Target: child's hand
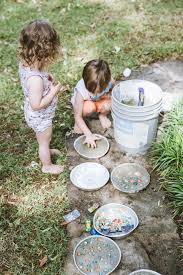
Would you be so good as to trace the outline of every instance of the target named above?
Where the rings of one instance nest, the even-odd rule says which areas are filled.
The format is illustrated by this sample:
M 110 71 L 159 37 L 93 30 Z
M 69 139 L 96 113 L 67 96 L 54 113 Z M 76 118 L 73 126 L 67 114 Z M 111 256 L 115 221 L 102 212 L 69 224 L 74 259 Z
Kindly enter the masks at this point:
M 53 85 L 52 83 L 51 88 L 50 92 L 51 90 L 51 94 L 52 92 L 55 96 L 56 95 L 60 92 L 61 86 L 61 85 L 59 82 L 57 85 Z
M 61 92 L 67 91 L 68 90 L 68 86 L 67 85 L 65 86 L 61 86 L 60 91 Z
M 50 74 L 48 75 L 48 79 L 54 87 L 55 86 L 59 83 L 58 82 L 57 79 L 56 81 L 52 74 Z
M 87 144 L 87 146 L 92 148 L 96 148 L 96 142 L 94 141 L 99 140 L 100 140 L 100 137 L 96 135 L 91 133 L 92 134 L 87 135 L 85 140 L 83 144 Z
M 59 82 L 55 85 L 52 84 L 51 89 L 51 93 L 52 91 L 55 95 L 59 95 L 58 94 L 67 90 L 68 90 L 68 87 L 67 86 L 63 86 L 59 83 L 61 82 Z

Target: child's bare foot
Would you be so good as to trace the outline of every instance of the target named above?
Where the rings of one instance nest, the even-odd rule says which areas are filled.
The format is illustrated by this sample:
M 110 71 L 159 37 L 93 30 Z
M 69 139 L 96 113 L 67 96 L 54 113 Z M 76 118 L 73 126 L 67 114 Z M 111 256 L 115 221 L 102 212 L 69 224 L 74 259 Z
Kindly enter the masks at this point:
M 111 127 L 111 122 L 107 117 L 107 116 L 103 114 L 99 114 L 99 119 L 101 124 L 104 129 L 107 129 Z
M 53 155 L 59 155 L 57 156 L 61 155 L 61 151 L 57 149 L 50 149 L 50 154 Z
M 42 172 L 45 173 L 53 174 L 57 175 L 63 172 L 64 171 L 64 167 L 60 165 L 56 165 L 53 164 L 49 165 L 46 166 L 45 164 L 42 168 Z
M 83 134 L 82 130 L 81 130 L 77 124 L 75 122 L 74 129 L 74 133 L 77 134 Z

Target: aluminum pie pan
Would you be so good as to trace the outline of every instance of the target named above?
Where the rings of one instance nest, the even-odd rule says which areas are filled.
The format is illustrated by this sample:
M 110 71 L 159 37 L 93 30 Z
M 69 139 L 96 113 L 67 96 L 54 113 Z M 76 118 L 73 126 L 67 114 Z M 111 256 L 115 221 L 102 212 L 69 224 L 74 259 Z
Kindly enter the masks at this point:
M 126 193 L 133 193 L 138 192 L 146 188 L 150 182 L 150 176 L 147 170 L 142 166 L 136 163 L 125 163 L 116 167 L 112 170 L 111 177 L 111 181 L 114 187 L 120 191 Z M 131 180 L 129 179 L 132 179 L 132 183 L 130 182 Z M 136 181 L 140 181 L 139 183 Z
M 102 136 L 103 135 L 96 134 L 100 139 L 101 140 L 96 140 L 96 143 L 97 147 L 95 148 L 91 148 L 84 144 L 83 143 L 85 140 L 85 135 L 83 135 L 77 138 L 74 142 L 74 147 L 77 153 L 83 157 L 89 159 L 94 159 L 103 157 L 108 151 L 110 146 L 109 147 L 109 143 L 106 137 Z
M 112 262 L 113 266 L 110 271 L 106 271 L 104 274 L 108 275 L 112 273 L 117 267 L 119 264 L 121 260 L 121 251 L 119 247 L 114 241 L 109 238 L 102 236 L 90 236 L 86 238 L 85 238 L 78 243 L 75 248 L 73 253 L 73 257 L 75 265 L 80 272 L 81 274 L 88 275 L 94 275 L 99 274 L 99 273 L 95 271 L 91 272 L 86 272 L 83 267 L 82 269 L 81 266 L 81 260 L 80 263 L 77 257 L 80 257 L 77 255 L 80 248 L 81 253 L 84 252 L 83 263 L 85 262 L 91 261 L 92 264 L 94 262 L 93 261 L 97 259 L 98 261 L 100 254 L 103 258 L 107 256 L 104 254 L 110 253 L 110 249 L 109 251 L 104 247 L 99 251 L 97 251 L 97 246 L 98 246 L 97 242 L 98 240 L 103 244 L 110 244 L 112 248 L 111 253 L 112 261 L 110 257 L 110 263 Z M 87 248 L 88 247 L 84 248 L 87 244 L 87 242 L 92 244 L 93 243 L 96 248 L 95 252 L 91 250 L 94 247 L 89 246 L 88 250 L 87 252 Z M 104 262 L 105 264 L 101 264 L 99 265 L 106 268 L 106 267 L 106 259 Z M 81 246 L 84 245 L 83 247 Z M 110 248 L 109 246 L 108 249 Z
M 145 269 L 140 269 L 142 270 L 138 270 L 131 273 L 128 275 L 161 275 L 161 274 L 151 270 Z
M 110 203 L 100 207 L 96 212 L 93 219 L 93 224 L 96 231 L 100 234 L 107 237 L 115 239 L 119 239 L 124 238 L 131 234 L 138 226 L 139 224 L 139 220 L 137 215 L 133 209 L 125 205 L 117 203 Z M 117 225 L 119 229 L 122 225 L 124 229 L 120 232 L 111 233 L 113 232 L 112 227 L 108 226 L 106 227 L 106 223 L 107 225 L 110 221 L 114 229 L 114 222 L 112 221 L 117 220 L 122 221 L 117 224 Z M 105 228 L 110 228 L 111 230 L 104 231 L 102 230 L 100 224 L 103 223 L 105 227 Z
M 110 178 L 109 172 L 106 167 L 98 163 L 92 162 L 87 162 L 80 164 L 73 168 L 70 174 L 70 179 L 73 184 L 78 188 L 85 191 L 93 191 L 98 190 L 104 186 L 109 180 L 109 176 Z

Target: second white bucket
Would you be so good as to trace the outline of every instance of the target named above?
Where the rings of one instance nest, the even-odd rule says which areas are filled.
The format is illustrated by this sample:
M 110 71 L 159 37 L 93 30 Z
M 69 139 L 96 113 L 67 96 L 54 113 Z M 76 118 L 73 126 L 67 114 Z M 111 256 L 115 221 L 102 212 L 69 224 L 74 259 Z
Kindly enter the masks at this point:
M 114 136 L 116 141 L 119 145 L 122 151 L 124 151 L 133 155 L 138 154 L 143 154 L 148 150 L 156 136 L 157 132 L 158 120 L 159 114 L 162 108 L 162 92 L 161 88 L 157 85 L 151 82 L 137 79 L 138 80 L 129 80 L 121 82 L 115 86 L 112 92 L 112 113 L 114 128 Z M 138 106 L 138 96 L 139 98 L 138 88 L 143 88 L 145 97 L 144 106 Z M 127 96 L 137 103 L 133 106 L 127 105 L 122 102 L 123 98 Z

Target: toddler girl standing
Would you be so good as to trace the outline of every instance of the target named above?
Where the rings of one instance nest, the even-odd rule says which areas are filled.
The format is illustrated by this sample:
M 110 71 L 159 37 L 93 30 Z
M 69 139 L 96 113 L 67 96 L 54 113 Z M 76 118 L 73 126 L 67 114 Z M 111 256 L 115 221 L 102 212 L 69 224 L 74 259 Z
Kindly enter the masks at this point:
M 61 173 L 63 170 L 63 166 L 51 164 L 51 154 L 58 154 L 60 150 L 50 149 L 50 143 L 52 135 L 52 121 L 54 117 L 57 101 L 57 96 L 60 91 L 64 90 L 59 83 L 55 86 L 52 76 L 45 71 L 50 63 L 58 56 L 60 49 L 59 37 L 56 31 L 52 28 L 48 22 L 41 20 L 35 20 L 26 26 L 21 32 L 19 42 L 19 50 L 18 48 L 20 62 L 19 67 L 19 73 L 22 87 L 24 94 L 24 109 L 25 119 L 29 127 L 33 129 L 36 135 L 37 141 L 39 145 L 39 156 L 42 163 L 42 172 L 46 173 L 57 174 Z

